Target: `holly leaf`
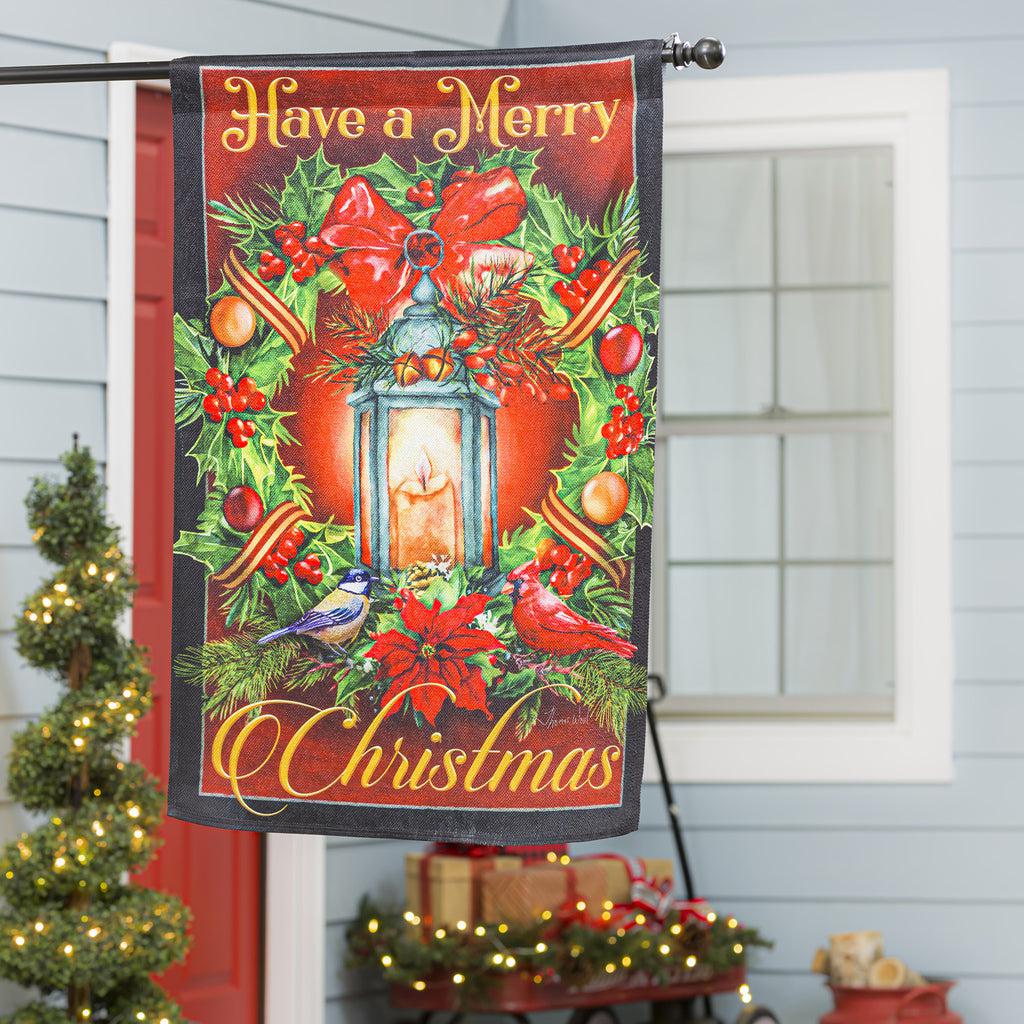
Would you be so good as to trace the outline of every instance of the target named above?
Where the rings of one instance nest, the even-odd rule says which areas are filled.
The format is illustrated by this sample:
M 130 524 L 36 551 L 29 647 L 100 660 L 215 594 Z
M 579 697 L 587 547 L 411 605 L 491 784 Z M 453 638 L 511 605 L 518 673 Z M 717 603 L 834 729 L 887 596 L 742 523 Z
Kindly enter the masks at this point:
M 285 183 L 281 195 L 281 212 L 285 221 L 301 221 L 311 234 L 318 229 L 341 185 L 340 167 L 326 160 L 322 146 L 309 158 L 297 158 L 294 170 L 284 178 Z
M 543 151 L 539 148 L 531 151 L 523 150 L 517 147 L 510 147 L 489 153 L 483 150 L 478 153 L 477 168 L 480 173 L 502 166 L 511 168 L 518 178 L 524 189 L 528 191 L 532 185 L 532 180 L 538 168 L 537 156 Z
M 494 689 L 494 696 L 514 700 L 526 694 L 536 685 L 537 679 L 536 671 L 531 668 L 527 668 L 510 672 L 506 672 Z
M 218 572 L 235 558 L 240 550 L 241 544 L 233 544 L 218 535 L 187 531 L 181 531 L 173 549 L 175 553 L 189 557 L 203 565 L 212 572 Z

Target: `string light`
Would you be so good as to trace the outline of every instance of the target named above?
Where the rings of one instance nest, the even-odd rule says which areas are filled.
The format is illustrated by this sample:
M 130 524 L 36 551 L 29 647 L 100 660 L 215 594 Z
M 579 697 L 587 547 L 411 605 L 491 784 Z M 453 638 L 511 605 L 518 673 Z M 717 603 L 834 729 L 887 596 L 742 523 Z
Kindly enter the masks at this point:
M 424 991 L 426 987 L 426 983 L 421 980 L 415 980 L 412 987 L 417 991 Z
M 13 938 L 14 945 L 18 947 L 24 946 L 26 941 L 24 935 L 16 934 Z
M 73 956 L 74 952 L 74 946 L 70 943 L 68 943 L 63 946 L 63 951 L 65 955 L 69 957 Z
M 435 937 L 438 939 L 442 939 L 446 937 L 446 931 L 444 928 L 440 928 L 435 931 Z
M 630 967 L 632 963 L 632 958 L 628 955 L 622 956 L 621 965 L 626 968 Z
M 717 919 L 717 914 L 713 911 L 709 911 L 706 918 L 709 924 L 713 924 Z
M 463 984 L 465 980 L 465 976 L 460 973 L 456 973 L 452 975 L 452 981 L 455 985 L 459 985 Z
M 493 964 L 497 965 L 501 965 L 504 960 L 503 954 L 499 953 L 495 953 L 492 958 Z
M 743 1004 L 750 1004 L 752 1000 L 752 994 L 748 984 L 741 984 L 738 989 L 738 996 Z
M 456 929 L 460 931 L 464 931 L 468 928 L 466 921 L 462 920 L 458 920 L 456 924 Z
M 541 916 L 542 920 L 547 921 L 551 919 L 553 915 L 551 910 L 546 909 L 542 911 Z
M 509 955 L 505 957 L 504 963 L 507 968 L 512 968 L 516 966 L 516 962 L 515 956 Z
M 727 925 L 729 929 L 734 929 L 738 927 L 738 922 L 736 918 L 730 917 L 727 921 Z
M 660 953 L 664 956 L 668 956 L 671 952 L 671 948 L 666 944 L 662 944 L 658 947 Z
M 692 955 L 687 956 L 685 963 L 687 967 L 691 969 L 697 966 L 697 956 L 690 954 Z
M 498 925 L 498 929 L 499 933 L 504 934 L 508 932 L 509 928 L 508 924 L 503 922 Z
M 742 953 L 744 948 L 741 943 L 736 943 L 733 947 L 733 952 L 738 955 Z
M 582 912 L 586 910 L 587 906 L 586 902 L 583 900 L 579 900 L 576 904 L 577 911 Z
M 478 925 L 474 930 L 474 934 L 478 937 L 482 937 L 486 935 L 486 929 L 483 925 Z
M 609 974 L 614 973 L 617 968 L 614 963 L 608 962 L 605 966 L 605 971 Z
M 367 930 L 371 933 L 376 933 L 379 928 L 379 921 L 375 918 L 371 918 L 367 924 Z
M 389 954 L 385 954 L 380 957 L 381 964 L 385 967 L 391 967 L 393 963 L 393 959 Z
M 535 949 L 537 953 L 543 953 L 547 951 L 548 947 L 543 941 L 536 943 Z

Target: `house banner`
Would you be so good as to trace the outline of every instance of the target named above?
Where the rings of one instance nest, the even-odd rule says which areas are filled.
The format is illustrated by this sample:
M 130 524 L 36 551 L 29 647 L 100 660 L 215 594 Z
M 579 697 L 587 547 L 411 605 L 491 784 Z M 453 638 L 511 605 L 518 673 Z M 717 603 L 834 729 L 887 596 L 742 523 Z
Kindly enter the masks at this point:
M 224 828 L 495 843 L 589 840 L 636 828 L 645 726 L 659 268 L 662 42 L 650 41 L 545 50 L 207 58 L 175 61 L 172 71 L 175 157 L 175 510 L 170 814 Z

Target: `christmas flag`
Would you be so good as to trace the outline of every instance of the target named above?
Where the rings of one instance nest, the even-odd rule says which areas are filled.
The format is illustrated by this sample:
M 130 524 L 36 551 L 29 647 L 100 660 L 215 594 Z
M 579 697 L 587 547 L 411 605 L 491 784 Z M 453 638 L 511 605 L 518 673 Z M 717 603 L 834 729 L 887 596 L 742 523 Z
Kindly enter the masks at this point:
M 185 59 L 173 64 L 175 159 L 175 531 L 170 814 L 223 828 L 514 844 L 596 839 L 636 828 L 644 744 L 659 273 L 662 43 L 653 41 L 541 50 Z

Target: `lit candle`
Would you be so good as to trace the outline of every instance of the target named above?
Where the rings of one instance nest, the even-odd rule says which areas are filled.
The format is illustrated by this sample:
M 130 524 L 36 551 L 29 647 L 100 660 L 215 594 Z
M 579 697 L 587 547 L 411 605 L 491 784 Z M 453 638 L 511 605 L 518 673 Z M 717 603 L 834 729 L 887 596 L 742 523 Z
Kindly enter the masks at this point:
M 456 517 L 457 502 L 453 482 L 447 474 L 442 472 L 435 473 L 425 450 L 415 466 L 414 475 L 401 482 L 392 494 L 391 541 L 391 562 L 396 568 L 403 568 L 418 562 L 426 562 L 438 557 L 447 557 L 459 565 L 464 561 L 463 545 Z

